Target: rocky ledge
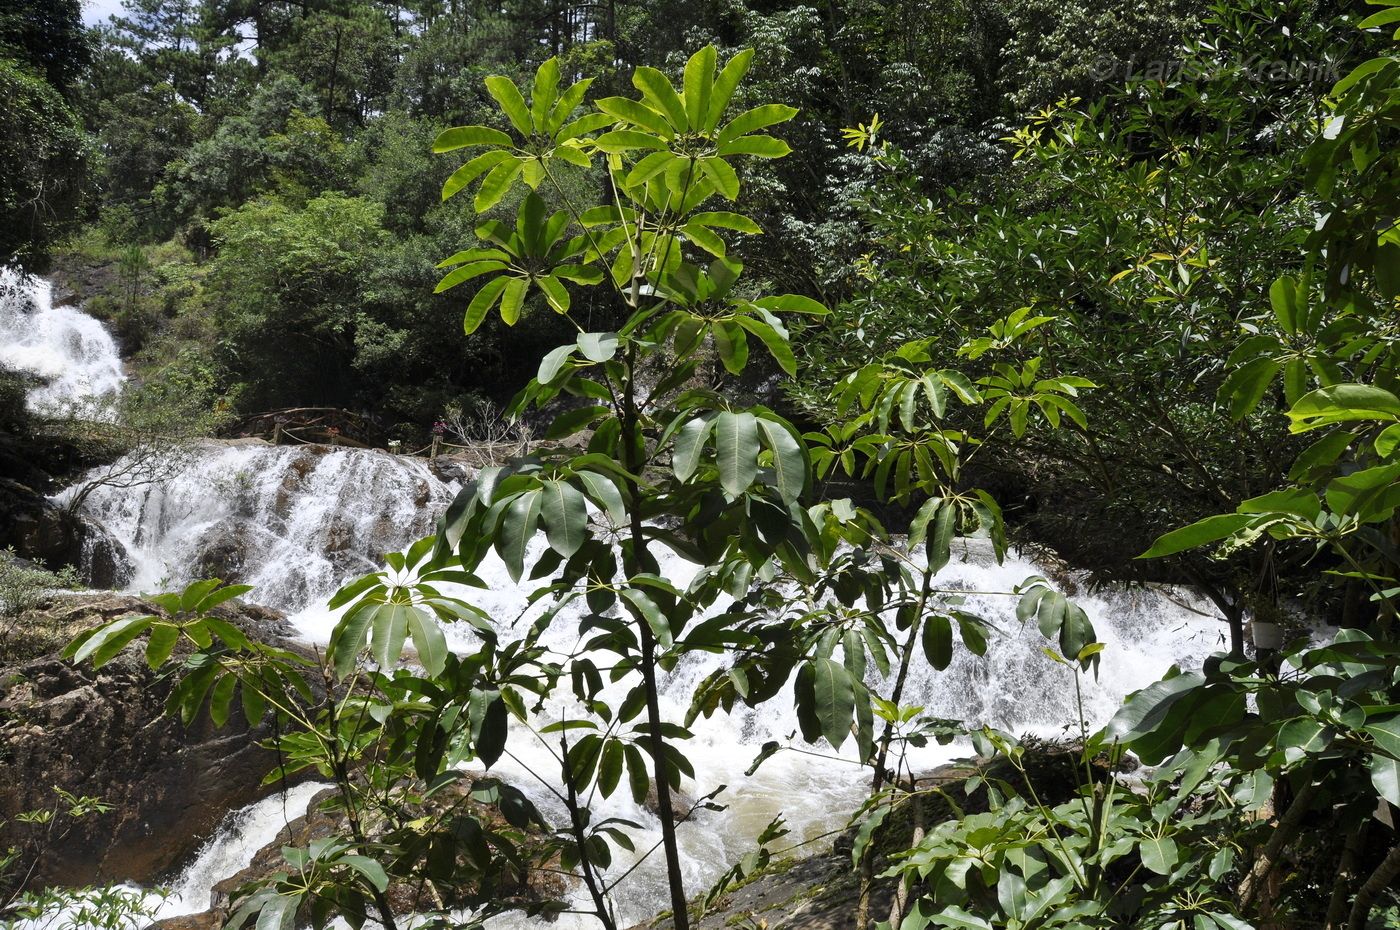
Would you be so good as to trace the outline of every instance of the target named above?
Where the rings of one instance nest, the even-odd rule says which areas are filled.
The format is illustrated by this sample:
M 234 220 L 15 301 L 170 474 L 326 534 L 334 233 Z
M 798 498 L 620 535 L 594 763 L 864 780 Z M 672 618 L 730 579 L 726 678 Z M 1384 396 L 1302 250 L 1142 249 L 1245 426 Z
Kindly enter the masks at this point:
M 215 829 L 226 814 L 268 794 L 261 780 L 276 765 L 275 755 L 257 744 L 270 734 L 261 728 L 250 731 L 236 713 L 223 728 L 215 728 L 204 714 L 188 727 L 162 713 L 172 678 L 150 670 L 135 645 L 98 671 L 68 662 L 52 647 L 45 655 L 0 668 L 0 849 L 17 846 L 29 857 L 19 875 L 31 868 L 30 888 L 46 885 L 76 886 L 123 881 L 152 884 L 186 860 Z M 91 626 L 127 615 L 160 613 L 155 606 L 133 596 L 106 593 L 60 596 L 21 617 L 17 628 L 55 645 Z M 252 635 L 289 646 L 290 625 L 275 611 L 231 602 L 214 613 Z M 79 797 L 99 797 L 111 810 L 73 820 L 57 817 L 51 824 L 18 822 L 16 817 L 26 812 L 56 809 L 60 791 Z

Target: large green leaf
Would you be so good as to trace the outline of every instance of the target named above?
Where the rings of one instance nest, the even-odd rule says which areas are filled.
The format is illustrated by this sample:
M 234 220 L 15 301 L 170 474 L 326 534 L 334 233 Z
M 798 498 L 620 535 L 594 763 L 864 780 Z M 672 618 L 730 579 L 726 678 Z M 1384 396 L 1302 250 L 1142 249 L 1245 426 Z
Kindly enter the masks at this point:
M 447 129 L 438 135 L 433 144 L 433 153 L 442 153 L 466 147 L 487 145 L 496 146 L 512 146 L 512 138 L 505 133 L 493 128 L 482 126 L 461 126 Z
M 375 614 L 378 605 L 370 601 L 362 601 L 340 618 L 335 627 L 328 647 L 335 671 L 339 678 L 345 678 L 354 670 L 357 658 L 367 639 L 369 625 Z
M 683 99 L 689 127 L 697 131 L 701 130 L 708 116 L 711 94 L 714 82 L 716 66 L 716 51 L 713 45 L 706 45 L 694 53 L 688 61 L 683 73 Z
M 657 641 L 664 648 L 670 648 L 673 642 L 670 623 L 654 600 L 645 592 L 637 588 L 627 587 L 622 590 L 621 595 L 634 609 L 648 625 Z
M 1145 837 L 1140 841 L 1139 850 L 1143 866 L 1154 873 L 1165 876 L 1170 874 L 1180 860 L 1178 845 L 1169 837 Z
M 494 546 L 507 568 L 513 581 L 519 581 L 523 571 L 524 556 L 530 539 L 536 531 L 541 509 L 541 493 L 538 488 L 523 492 L 512 501 L 502 516 Z
M 144 617 L 134 616 L 117 620 L 100 627 L 97 632 L 90 636 L 69 656 L 73 662 L 80 663 L 91 657 L 95 667 L 100 667 L 120 652 L 126 645 L 152 625 L 155 621 L 154 617 Z
M 528 289 L 528 282 L 522 278 L 507 277 L 501 296 L 500 311 L 502 321 L 508 325 L 514 325 L 518 320 Z
M 795 375 L 797 369 L 795 357 L 786 334 L 765 322 L 756 318 L 745 316 L 738 316 L 735 321 L 746 330 L 759 338 L 782 370 L 789 375 Z
M 672 454 L 672 469 L 678 480 L 687 482 L 698 468 L 703 456 L 704 446 L 712 428 L 713 420 L 698 417 L 689 421 L 677 432 Z
M 749 48 L 742 50 L 733 56 L 717 76 L 711 89 L 709 104 L 703 126 L 694 127 L 710 133 L 719 125 L 738 85 L 749 69 L 754 56 L 754 50 Z
M 485 85 L 490 95 L 494 98 L 517 131 L 528 138 L 532 133 L 533 127 L 530 111 L 520 90 L 508 77 L 497 75 L 486 77 Z
M 532 89 L 530 116 L 534 129 L 542 132 L 546 130 L 555 104 L 559 97 L 558 90 L 560 79 L 560 69 L 557 57 L 550 57 L 538 67 Z
M 1106 728 L 1107 734 L 1111 737 L 1128 743 L 1148 733 L 1165 719 L 1174 704 L 1191 695 L 1204 684 L 1205 678 L 1200 672 L 1188 672 L 1155 683 L 1131 697 L 1110 721 Z
M 737 116 L 721 129 L 718 138 L 721 143 L 728 142 L 753 131 L 790 120 L 799 112 L 793 107 L 777 104 L 769 104 L 753 108 Z
M 411 609 L 408 615 L 409 634 L 417 652 L 420 663 L 430 676 L 440 675 L 445 665 L 448 649 L 444 633 L 434 618 L 424 611 L 417 609 Z
M 1378 747 L 1395 758 L 1400 760 L 1400 713 L 1383 719 L 1368 720 L 1364 728 L 1367 733 L 1373 738 Z
M 473 206 L 478 213 L 485 212 L 500 203 L 504 198 L 523 169 L 525 162 L 512 158 L 498 163 L 487 172 L 474 200 Z
M 608 97 L 596 101 L 596 106 L 604 112 L 641 129 L 655 134 L 665 139 L 674 137 L 674 131 L 661 114 L 637 101 L 622 97 Z
M 669 80 L 663 73 L 654 68 L 643 66 L 635 70 L 633 76 L 633 84 L 656 110 L 665 116 L 670 125 L 678 132 L 684 132 L 690 127 L 685 107 Z
M 1222 514 L 1209 517 L 1163 535 L 1157 539 L 1149 550 L 1137 558 L 1156 558 L 1174 554 L 1209 543 L 1224 539 L 1247 526 L 1257 518 L 1252 514 Z
M 724 411 L 717 416 L 714 426 L 717 462 L 721 484 L 725 491 L 733 497 L 741 496 L 750 486 L 758 474 L 758 429 L 756 419 L 752 413 Z
M 1373 785 L 1379 795 L 1391 804 L 1400 807 L 1400 760 L 1376 754 L 1372 756 L 1368 764 L 1369 771 Z
M 936 573 L 946 566 L 951 558 L 951 544 L 957 529 L 957 509 L 955 505 L 945 501 L 937 508 L 930 523 L 927 539 L 927 548 L 928 570 Z
M 554 550 L 566 558 L 575 554 L 587 538 L 587 513 L 585 499 L 582 493 L 570 483 L 555 480 L 544 483 L 542 490 L 542 505 L 541 510 L 549 543 Z
M 597 363 L 605 362 L 613 358 L 617 351 L 619 343 L 618 334 L 611 332 L 602 333 L 583 333 L 578 336 L 576 342 L 586 358 Z
M 1281 363 L 1271 357 L 1258 357 L 1234 370 L 1221 386 L 1220 395 L 1227 402 L 1230 416 L 1235 419 L 1241 419 L 1253 411 L 1259 404 L 1269 386 L 1280 369 Z
M 748 155 L 756 157 L 774 159 L 783 157 L 791 152 L 791 148 L 785 141 L 766 135 L 752 135 L 732 140 L 721 145 L 716 152 L 721 156 Z
M 772 453 L 774 475 L 780 497 L 788 504 L 796 502 L 805 490 L 807 478 L 807 464 L 800 441 L 786 425 L 766 418 L 757 418 L 758 425 L 763 434 L 765 443 Z
M 1359 420 L 1378 420 L 1389 422 L 1400 420 L 1400 399 L 1388 391 L 1371 385 L 1357 384 L 1341 384 L 1318 389 L 1302 397 L 1288 413 L 1292 422 L 1291 431 L 1299 432 L 1340 422 Z
M 391 670 L 400 657 L 408 630 L 408 616 L 415 609 L 405 604 L 382 604 L 375 609 L 371 624 L 371 652 L 377 664 L 385 671 Z
M 952 625 L 949 617 L 935 614 L 926 618 L 922 636 L 923 649 L 930 664 L 936 670 L 946 669 L 952 660 Z
M 852 680 L 844 665 L 829 658 L 817 658 L 800 667 L 795 684 L 795 693 L 799 722 L 804 738 L 811 742 L 822 736 L 835 748 L 840 748 L 850 732 L 855 706 L 855 692 Z

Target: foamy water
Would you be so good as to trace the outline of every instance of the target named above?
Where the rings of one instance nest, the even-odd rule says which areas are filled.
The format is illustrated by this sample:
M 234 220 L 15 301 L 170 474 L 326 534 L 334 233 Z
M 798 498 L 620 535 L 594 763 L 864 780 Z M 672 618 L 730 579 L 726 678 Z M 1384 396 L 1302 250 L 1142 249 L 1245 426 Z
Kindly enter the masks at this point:
M 51 283 L 42 278 L 21 279 L 11 271 L 0 272 L 0 366 L 32 375 L 41 383 L 29 393 L 27 403 L 31 410 L 44 415 L 103 415 L 103 403 L 116 397 L 125 379 L 115 339 L 98 320 L 70 306 L 53 307 Z
M 135 569 L 133 590 L 175 586 L 201 575 L 208 541 L 237 537 L 239 578 L 258 586 L 248 598 L 286 611 L 305 640 L 325 644 L 336 619 L 322 605 L 340 583 L 375 566 L 379 553 L 401 549 L 427 532 L 456 491 L 418 461 L 375 451 L 212 444 L 196 465 L 162 487 L 94 493 L 84 508 L 126 546 Z M 768 820 L 781 813 L 792 832 L 783 844 L 814 840 L 802 851 L 815 851 L 843 826 L 869 784 L 867 770 L 853 763 L 849 743 L 841 754 L 788 739 L 798 728 L 789 688 L 764 706 L 696 721 L 694 739 L 680 745 L 697 769 L 684 791 L 693 799 L 727 785 L 716 799 L 726 810 L 702 812 L 678 830 L 687 889 L 700 893 L 746 851 Z M 917 659 L 904 698 L 935 715 L 1044 735 L 1058 735 L 1077 718 L 1072 671 L 1045 658 L 1039 631 L 1016 620 L 1010 591 L 1027 576 L 1044 572 L 1034 562 L 1015 556 L 998 566 L 981 543 L 961 540 L 951 563 L 936 578 L 937 587 L 970 592 L 961 609 L 984 616 L 997 629 L 984 659 L 960 651 L 949 669 L 937 673 Z M 1222 626 L 1191 610 L 1204 605 L 1141 590 L 1077 596 L 1106 645 L 1100 676 L 1083 680 L 1086 717 L 1092 726 L 1107 720 L 1125 694 L 1155 680 L 1173 663 L 1192 663 L 1221 646 Z M 284 804 L 264 802 L 235 817 L 177 883 L 161 913 L 189 913 L 207 906 L 209 887 L 246 865 L 263 837 L 272 837 L 283 822 Z M 509 751 L 495 771 L 526 791 L 547 816 L 562 820 L 563 808 L 536 775 L 549 779 L 559 768 L 551 750 L 514 723 Z M 532 585 L 516 585 L 493 554 L 478 571 L 489 589 L 458 589 L 504 627 L 522 631 L 542 607 L 526 606 Z M 613 899 L 623 926 L 652 915 L 667 902 L 663 860 L 659 851 L 618 884 Z M 716 656 L 692 655 L 661 681 L 662 715 L 682 720 L 696 684 L 721 661 Z M 619 816 L 642 824 L 633 839 L 641 854 L 661 839 L 656 817 L 634 803 L 625 787 L 595 808 L 598 816 Z M 543 642 L 562 653 L 575 650 L 578 613 L 568 608 L 558 615 Z M 679 587 L 687 584 L 697 568 L 657 545 L 662 574 Z M 924 748 L 910 765 L 921 770 L 966 753 L 965 746 Z M 812 752 L 782 751 L 749 777 L 743 774 L 769 739 Z M 581 715 L 570 695 L 557 695 L 546 708 L 551 719 Z M 464 625 L 449 628 L 449 641 L 459 652 L 475 649 L 475 638 Z M 619 849 L 607 880 L 623 875 L 636 860 Z M 608 686 L 605 696 L 617 701 L 634 683 L 627 679 Z M 562 916 L 560 926 L 592 925 L 591 918 Z M 531 923 L 508 915 L 496 921 L 504 929 Z M 546 547 L 542 537 L 532 542 L 532 559 Z

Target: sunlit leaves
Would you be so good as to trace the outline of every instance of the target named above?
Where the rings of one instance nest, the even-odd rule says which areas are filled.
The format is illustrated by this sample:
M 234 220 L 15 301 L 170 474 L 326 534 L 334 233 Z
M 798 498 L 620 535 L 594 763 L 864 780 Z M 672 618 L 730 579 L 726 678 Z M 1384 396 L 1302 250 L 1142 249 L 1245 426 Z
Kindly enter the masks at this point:
M 521 202 L 513 229 L 491 220 L 478 227 L 477 234 L 489 243 L 490 247 L 463 251 L 443 261 L 439 266 L 452 268 L 438 283 L 436 292 L 443 292 L 482 275 L 505 272 L 481 287 L 473 297 L 464 317 L 464 328 L 468 334 L 478 328 L 492 308 L 499 303 L 501 318 L 508 326 L 516 323 L 532 287 L 540 291 L 551 308 L 560 313 L 568 312 L 570 300 L 564 280 L 580 284 L 593 284 L 602 281 L 602 273 L 575 264 L 586 245 L 583 239 L 566 237 L 567 215 L 560 210 L 547 217 L 544 201 L 533 192 Z
M 792 426 L 769 412 L 722 411 L 714 415 L 686 418 L 676 430 L 672 456 L 672 471 L 680 482 L 690 481 L 706 461 L 707 450 L 713 456 L 711 460 L 720 485 L 729 496 L 737 498 L 745 494 L 762 473 L 767 475 L 783 501 L 794 503 L 806 489 L 809 469 L 805 448 Z
M 485 174 L 474 204 L 479 213 L 489 209 L 506 197 L 517 178 L 523 179 L 531 189 L 537 188 L 556 162 L 587 168 L 590 162 L 587 149 L 576 139 L 608 123 L 611 119 L 591 120 L 583 126 L 568 121 L 582 101 L 592 79 L 581 80 L 559 93 L 560 74 L 557 59 L 551 58 L 538 68 L 529 101 L 508 77 L 496 75 L 486 78 L 486 88 L 517 136 L 486 126 L 453 127 L 442 132 L 434 142 L 434 152 L 443 153 L 468 147 L 491 146 L 492 150 L 471 159 L 445 183 L 441 197 L 446 200 Z

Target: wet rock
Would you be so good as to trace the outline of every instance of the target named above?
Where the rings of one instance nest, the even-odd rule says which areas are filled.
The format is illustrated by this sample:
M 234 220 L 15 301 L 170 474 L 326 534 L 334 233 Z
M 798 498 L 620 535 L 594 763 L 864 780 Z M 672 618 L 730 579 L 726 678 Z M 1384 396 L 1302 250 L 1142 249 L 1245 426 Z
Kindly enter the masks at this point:
M 670 795 L 673 822 L 679 823 L 687 819 L 687 814 L 691 813 L 689 818 L 693 820 L 703 816 L 704 812 L 703 806 L 690 813 L 695 801 L 685 792 L 672 789 Z M 659 799 L 655 783 L 649 785 L 647 796 L 643 801 L 643 807 L 652 814 L 659 817 Z
M 717 898 L 701 917 L 692 902 L 694 930 L 731 930 L 736 927 L 762 927 L 766 930 L 854 930 L 860 888 L 857 870 L 852 867 L 851 852 L 856 830 L 850 827 L 837 837 L 830 850 L 802 859 L 775 860 L 755 874 L 746 877 Z M 1079 783 L 1078 750 L 1073 744 L 1027 739 L 1027 753 L 1022 759 L 1044 801 L 1054 806 L 1072 797 Z M 986 811 L 986 792 L 966 793 L 960 784 L 976 774 L 1002 779 L 1024 790 L 1020 774 L 1002 759 L 952 763 L 915 776 L 918 787 L 942 786 L 967 814 Z M 890 853 L 908 848 L 913 838 L 912 804 L 895 809 L 875 834 L 870 854 L 874 856 L 874 875 L 879 876 L 891 862 Z M 944 796 L 932 791 L 920 794 L 923 822 L 928 829 L 957 815 Z M 872 921 L 885 920 L 890 911 L 894 888 L 892 880 L 876 880 L 872 887 L 870 913 Z M 637 925 L 633 930 L 670 930 L 674 925 L 667 914 Z M 840 829 L 841 822 L 829 824 Z
M 119 587 L 130 577 L 130 562 L 124 547 L 101 527 L 54 503 L 31 488 L 11 479 L 0 478 L 0 548 L 13 548 L 18 556 L 53 570 L 68 566 L 81 569 L 85 583 L 98 588 Z
M 162 919 L 151 924 L 148 930 L 221 930 L 225 920 L 223 916 L 213 911 L 206 911 L 195 914 L 184 915 Z
M 80 568 L 84 582 L 94 588 L 121 588 L 129 584 L 133 573 L 133 568 L 129 554 L 123 544 L 100 525 L 84 520 L 82 524 L 82 554 Z
M 476 477 L 479 470 L 473 462 L 466 457 L 451 455 L 441 455 L 427 460 L 428 469 L 440 480 L 446 483 L 455 481 L 464 484 Z
M 188 727 L 162 713 L 173 678 L 150 671 L 143 658 L 143 638 L 99 671 L 70 663 L 55 653 L 0 669 L 0 815 L 0 849 L 15 844 L 30 851 L 35 870 L 34 887 L 48 884 L 73 886 L 123 881 L 151 884 L 182 862 L 210 835 L 228 810 L 243 807 L 268 793 L 260 781 L 277 764 L 275 755 L 257 744 L 271 733 L 265 726 L 250 731 L 237 712 L 223 728 L 216 728 L 203 714 Z M 95 624 L 127 615 L 159 612 L 150 604 L 124 594 L 62 596 L 24 617 L 25 623 L 60 642 Z M 40 845 L 36 827 L 15 823 L 16 814 L 55 806 L 55 789 L 102 800 L 111 811 L 64 824 L 61 840 Z M 286 646 L 291 629 L 279 613 L 230 602 L 215 613 L 251 635 Z
M 209 541 L 201 548 L 195 558 L 194 578 L 219 578 L 228 583 L 240 583 L 243 579 L 243 572 L 247 559 L 250 541 L 246 530 L 237 524 L 229 524 L 221 527 L 210 535 Z

